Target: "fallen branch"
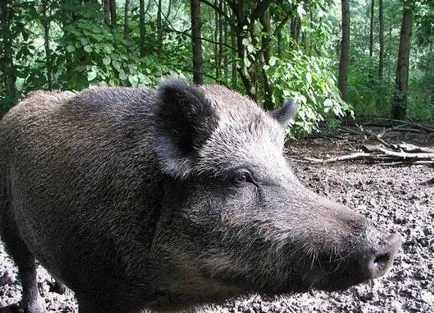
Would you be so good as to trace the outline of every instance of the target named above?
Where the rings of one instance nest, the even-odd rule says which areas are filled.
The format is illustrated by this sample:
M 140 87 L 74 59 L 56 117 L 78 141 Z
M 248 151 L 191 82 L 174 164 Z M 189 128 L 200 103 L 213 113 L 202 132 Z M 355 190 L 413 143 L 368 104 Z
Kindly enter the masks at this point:
M 335 157 L 323 159 L 319 158 L 305 157 L 304 159 L 313 163 L 328 163 L 342 161 L 361 159 L 378 162 L 383 162 L 383 165 L 394 165 L 413 164 L 434 165 L 434 151 L 431 149 L 423 147 L 419 147 L 412 145 L 406 145 L 390 145 L 393 149 L 388 149 L 383 146 L 365 145 L 361 147 L 363 151 Z
M 426 147 L 420 147 L 415 145 L 409 144 L 395 144 L 390 146 L 396 151 L 403 151 L 411 153 L 434 153 L 434 149 L 433 149 Z
M 365 138 L 365 139 L 371 138 L 377 141 L 387 147 L 390 147 L 390 144 L 381 138 L 384 135 L 385 131 L 381 132 L 380 134 L 376 134 L 373 132 L 360 126 L 358 126 L 357 130 L 345 127 L 343 127 L 340 129 L 349 133 L 358 135 L 366 137 Z
M 339 161 L 352 160 L 357 159 L 361 159 L 365 158 L 370 157 L 370 154 L 368 153 L 358 152 L 359 153 L 348 154 L 350 155 L 345 155 L 337 157 L 334 157 L 326 159 L 314 158 L 308 157 L 304 157 L 305 160 L 310 161 L 314 163 L 329 163 Z

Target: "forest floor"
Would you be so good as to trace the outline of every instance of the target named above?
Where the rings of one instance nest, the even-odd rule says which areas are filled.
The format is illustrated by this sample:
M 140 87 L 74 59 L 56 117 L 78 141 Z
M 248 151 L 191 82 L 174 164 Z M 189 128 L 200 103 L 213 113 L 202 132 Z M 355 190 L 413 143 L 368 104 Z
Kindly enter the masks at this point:
M 391 270 L 384 276 L 373 281 L 339 292 L 327 292 L 313 291 L 308 293 L 272 299 L 265 299 L 255 295 L 242 299 L 231 300 L 223 306 L 216 306 L 196 309 L 195 312 L 250 313 L 275 312 L 284 313 L 313 312 L 390 313 L 412 312 L 429 313 L 434 312 L 434 184 L 423 184 L 434 177 L 434 167 L 430 165 L 414 165 L 394 166 L 386 165 L 382 162 L 373 163 L 363 160 L 353 160 L 322 164 L 307 162 L 306 156 L 321 159 L 344 155 L 358 151 L 361 143 L 378 144 L 378 139 L 371 142 L 356 134 L 341 134 L 307 139 L 288 143 L 287 154 L 293 164 L 294 170 L 301 181 L 316 192 L 345 204 L 369 218 L 374 224 L 392 232 L 399 232 L 403 237 L 403 245 L 394 261 Z M 76 302 L 71 291 L 60 292 L 47 272 L 39 267 L 39 286 L 48 311 L 61 312 L 77 312 Z M 5 253 L 0 242 L 0 308 L 17 302 L 21 293 L 15 267 Z M 434 133 L 415 132 L 390 132 L 382 138 L 390 143 L 399 144 L 403 142 L 434 149 Z M 378 129 L 370 129 L 378 133 Z

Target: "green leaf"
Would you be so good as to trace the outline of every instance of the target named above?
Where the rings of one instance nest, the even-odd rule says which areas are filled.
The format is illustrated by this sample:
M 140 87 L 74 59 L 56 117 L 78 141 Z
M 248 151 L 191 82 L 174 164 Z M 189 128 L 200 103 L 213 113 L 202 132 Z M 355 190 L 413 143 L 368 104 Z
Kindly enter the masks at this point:
M 306 75 L 306 79 L 309 84 L 312 84 L 312 74 L 309 72 L 307 72 Z
M 103 59 L 103 61 L 102 59 L 104 65 L 106 65 L 106 66 L 110 64 L 111 60 L 110 56 L 106 55 Z
M 142 78 L 144 84 L 146 85 L 150 85 L 152 82 L 152 81 L 149 77 L 144 75 Z
M 269 65 L 272 66 L 274 66 L 276 64 L 277 60 L 277 58 L 275 57 L 271 57 L 269 61 Z
M 71 52 L 75 51 L 75 47 L 72 45 L 70 44 L 66 46 L 66 48 L 67 52 Z
M 126 80 L 128 78 L 125 72 L 123 72 L 125 71 L 121 69 L 120 71 L 119 69 L 119 78 L 122 80 Z
M 88 38 L 83 38 L 79 40 L 81 41 L 81 42 L 84 46 L 89 44 L 90 43 Z
M 333 101 L 330 99 L 325 99 L 324 102 L 324 106 L 325 108 L 329 108 L 333 106 Z
M 299 4 L 301 5 L 298 5 L 297 10 L 297 12 L 300 18 L 303 18 L 304 15 L 306 15 L 306 12 L 303 6 L 303 4 Z
M 131 64 L 128 64 L 128 69 L 129 73 L 133 74 L 134 73 L 136 72 L 136 66 Z
M 93 71 L 89 71 L 87 74 L 87 77 L 89 82 L 93 80 L 97 77 L 97 72 L 95 70 L 91 70 Z
M 113 67 L 117 70 L 119 71 L 121 70 L 121 66 L 119 62 L 114 60 L 112 62 Z
M 130 75 L 129 77 L 128 75 L 128 80 L 133 87 L 138 87 L 138 77 L 135 75 Z
M 111 53 L 114 49 L 113 45 L 108 43 L 104 43 L 104 49 L 107 53 Z
M 90 45 L 86 45 L 85 47 L 84 45 L 84 50 L 88 53 L 92 52 L 93 50 L 91 46 Z

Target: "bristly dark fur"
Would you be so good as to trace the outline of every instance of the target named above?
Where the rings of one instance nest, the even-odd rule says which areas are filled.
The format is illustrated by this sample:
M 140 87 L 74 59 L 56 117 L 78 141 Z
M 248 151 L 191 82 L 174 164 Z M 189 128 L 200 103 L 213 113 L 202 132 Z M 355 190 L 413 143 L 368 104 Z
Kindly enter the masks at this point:
M 206 98 L 204 92 L 197 87 L 186 83 L 185 81 L 177 79 L 171 79 L 163 83 L 159 89 L 159 99 L 155 116 L 155 126 L 156 138 L 155 143 L 157 152 L 159 157 L 164 160 L 164 168 L 169 175 L 178 176 L 186 175 L 192 167 L 192 163 L 198 157 L 198 153 L 200 149 L 210 137 L 213 132 L 217 127 L 219 118 L 209 99 Z
M 383 274 L 391 262 L 400 238 L 383 236 L 370 226 L 364 217 L 344 206 L 321 197 L 302 186 L 292 172 L 283 154 L 284 126 L 295 113 L 295 106 L 290 103 L 268 115 L 251 100 L 221 86 L 195 86 L 173 78 L 165 82 L 156 90 L 127 88 L 94 88 L 76 94 L 66 93 L 34 92 L 9 111 L 0 122 L 0 233 L 7 249 L 17 265 L 23 288 L 22 308 L 27 313 L 44 313 L 38 291 L 35 258 L 54 275 L 74 291 L 79 304 L 79 313 L 137 313 L 145 309 L 165 311 L 184 309 L 194 305 L 220 302 L 229 298 L 249 293 L 282 294 L 318 288 L 328 290 L 341 289 Z M 375 263 L 380 254 L 381 264 Z

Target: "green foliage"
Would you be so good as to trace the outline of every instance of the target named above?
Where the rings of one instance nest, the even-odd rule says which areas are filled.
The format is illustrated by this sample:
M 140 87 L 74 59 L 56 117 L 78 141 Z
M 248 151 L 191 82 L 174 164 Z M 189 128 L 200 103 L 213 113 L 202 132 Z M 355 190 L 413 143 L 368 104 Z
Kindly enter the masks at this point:
M 67 83 L 59 87 L 78 90 L 88 87 L 89 85 L 132 86 L 151 85 L 152 81 L 147 72 L 137 72 L 137 64 L 141 64 L 138 59 L 129 49 L 127 43 L 123 40 L 118 32 L 112 32 L 107 26 L 95 24 L 94 20 L 98 20 L 90 14 L 89 19 L 81 19 L 68 25 L 64 29 L 65 33 L 61 41 L 59 48 L 61 50 L 56 59 L 59 69 L 61 64 L 68 64 L 70 67 L 60 73 L 58 81 Z
M 78 14 L 82 17 L 63 27 L 64 34 L 60 40 L 55 60 L 56 68 L 61 69 L 58 75 L 59 87 L 63 89 L 81 90 L 91 85 L 108 86 L 130 86 L 134 87 L 155 86 L 159 75 L 165 74 L 164 63 L 158 62 L 153 55 L 141 60 L 137 52 L 130 48 L 129 43 L 122 37 L 121 33 L 100 22 L 103 18 L 101 10 L 91 10 L 87 7 L 79 6 L 83 11 Z M 90 5 L 99 5 L 95 3 Z
M 341 28 L 339 6 L 328 0 L 300 1 L 273 2 L 270 8 L 272 33 L 288 18 L 278 34 L 268 34 L 260 20 L 248 20 L 239 39 L 225 17 L 217 18 L 215 9 L 202 2 L 202 40 L 205 78 L 206 83 L 221 83 L 246 94 L 246 85 L 240 74 L 244 70 L 252 77 L 258 101 L 268 107 L 279 106 L 285 98 L 296 97 L 301 105 L 292 135 L 315 130 L 321 122 L 333 127 L 340 122 L 338 118 L 346 114 L 361 116 L 389 116 L 395 77 L 401 15 L 402 1 L 384 1 L 385 34 L 384 77 L 378 79 L 378 18 L 375 16 L 374 47 L 373 56 L 369 56 L 369 1 L 351 1 L 351 42 L 349 78 L 349 100 L 347 104 L 340 99 L 335 77 Z M 42 0 L 7 0 L 13 3 L 14 17 L 8 29 L 0 29 L 1 42 L 11 40 L 14 67 L 14 75 L 10 75 L 0 62 L 0 81 L 5 82 L 15 75 L 17 92 L 12 94 L 5 84 L 0 82 L 0 114 L 30 91 L 40 89 L 80 90 L 92 86 L 156 86 L 161 77 L 176 75 L 191 78 L 191 18 L 188 3 L 180 0 L 162 0 L 161 21 L 157 20 L 157 2 L 145 0 L 146 12 L 144 30 L 146 42 L 144 51 L 140 51 L 139 6 L 138 1 L 131 1 L 128 13 L 128 27 L 125 33 L 123 24 L 124 2 L 118 1 L 118 18 L 116 28 L 104 24 L 103 1 L 83 1 L 79 0 L 49 1 L 46 12 L 42 12 Z M 408 113 L 410 119 L 425 121 L 433 120 L 434 63 L 433 59 L 434 43 L 434 8 L 430 0 L 417 0 L 415 4 L 414 44 L 411 48 Z M 265 62 L 263 54 L 263 40 L 269 40 L 271 58 Z M 225 10 L 229 19 L 233 18 L 226 0 L 212 2 Z M 256 6 L 255 2 L 241 2 L 246 14 Z M 45 47 L 44 27 L 49 22 L 48 54 Z M 245 53 L 243 58 L 237 52 L 237 39 Z M 267 92 L 266 88 L 271 88 L 271 98 Z M 218 34 L 219 24 L 223 25 Z
M 419 121 L 434 121 L 434 74 L 433 70 L 434 66 L 434 50 L 426 51 L 422 50 L 418 60 L 417 67 L 413 70 L 413 74 L 409 82 L 409 87 L 411 91 L 407 107 L 407 115 L 409 119 Z
M 291 98 L 297 98 L 299 105 L 299 109 L 295 125 L 291 130 L 296 133 L 309 133 L 316 129 L 319 123 L 326 120 L 330 120 L 333 124 L 335 121 L 335 117 L 342 117 L 346 114 L 352 114 L 352 110 L 350 106 L 342 101 L 336 86 L 336 79 L 333 73 L 330 69 L 330 61 L 326 58 L 315 56 L 307 56 L 300 50 L 294 50 L 289 52 L 280 59 L 273 57 L 270 61 L 270 66 L 267 70 L 269 74 L 271 83 L 275 86 L 273 97 L 280 102 L 284 99 Z
M 391 101 L 394 84 L 390 77 L 378 78 L 378 70 L 376 60 L 365 53 L 361 53 L 358 51 L 354 51 L 351 59 L 353 66 L 350 67 L 349 80 L 349 101 L 353 106 L 355 115 L 362 117 L 371 117 L 375 116 L 384 117 L 388 117 L 391 110 Z
M 372 117 L 377 116 L 386 117 L 390 116 L 393 93 L 395 87 L 396 63 L 398 54 L 400 30 L 402 15 L 402 1 L 384 1 L 384 75 L 380 80 L 378 72 L 379 61 L 378 26 L 378 1 L 375 1 L 374 32 L 374 43 L 373 56 L 369 56 L 369 31 L 370 7 L 371 1 L 351 1 L 351 42 L 349 78 L 349 102 L 354 108 L 355 116 Z M 434 44 L 433 31 L 434 27 L 434 9 L 432 1 L 421 0 L 415 2 L 414 16 L 413 43 L 410 48 L 410 61 L 409 86 L 407 109 L 407 117 L 412 120 L 425 121 L 433 121 L 432 92 L 434 88 L 433 70 L 434 66 L 432 55 Z M 334 19 L 334 28 L 335 40 L 339 40 L 340 21 Z

